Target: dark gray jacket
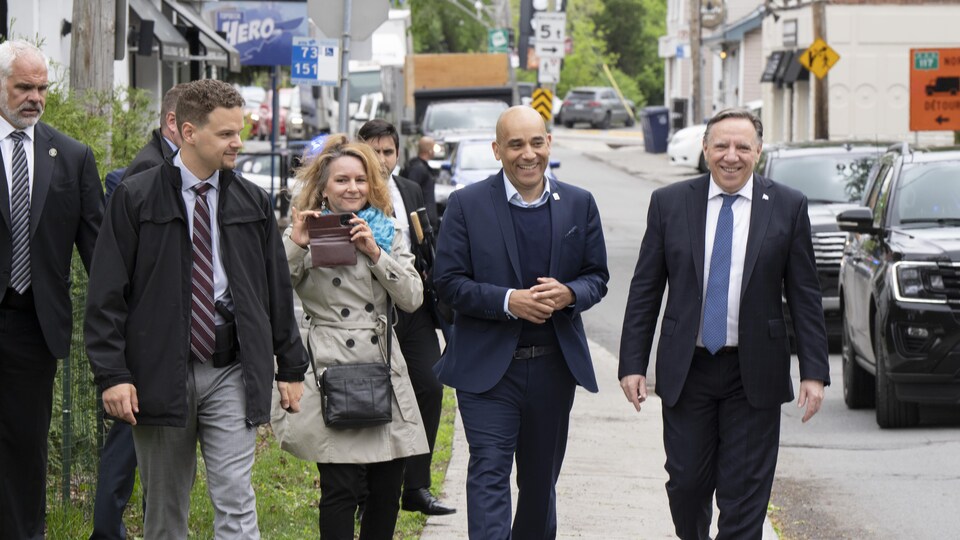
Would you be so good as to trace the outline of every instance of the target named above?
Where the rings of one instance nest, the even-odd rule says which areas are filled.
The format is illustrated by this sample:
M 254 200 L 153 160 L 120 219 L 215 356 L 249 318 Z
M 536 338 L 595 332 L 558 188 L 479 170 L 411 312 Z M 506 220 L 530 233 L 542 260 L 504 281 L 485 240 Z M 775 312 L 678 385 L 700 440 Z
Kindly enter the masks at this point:
M 161 166 L 139 173 L 123 181 L 111 198 L 97 243 L 90 275 L 85 324 L 86 347 L 96 381 L 102 390 L 121 383 L 135 384 L 139 402 L 138 424 L 184 426 L 186 417 L 186 371 L 189 361 L 192 247 L 181 190 L 180 170 L 168 161 Z M 247 422 L 252 426 L 268 422 L 276 354 L 278 381 L 302 381 L 308 362 L 293 312 L 293 295 L 286 259 L 270 201 L 262 190 L 228 170 L 221 170 L 218 209 L 218 223 L 223 264 L 235 310 L 240 359 L 246 391 Z

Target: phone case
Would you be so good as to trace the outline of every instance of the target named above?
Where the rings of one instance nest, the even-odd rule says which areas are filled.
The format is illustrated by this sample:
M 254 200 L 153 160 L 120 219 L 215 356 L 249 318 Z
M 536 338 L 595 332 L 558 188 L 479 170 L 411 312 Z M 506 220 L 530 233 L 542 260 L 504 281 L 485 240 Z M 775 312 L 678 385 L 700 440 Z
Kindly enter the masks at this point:
M 353 217 L 349 214 L 328 214 L 317 217 L 309 216 L 307 221 L 312 267 L 330 267 L 354 265 L 358 262 L 356 249 L 350 240 L 352 225 L 340 223 Z

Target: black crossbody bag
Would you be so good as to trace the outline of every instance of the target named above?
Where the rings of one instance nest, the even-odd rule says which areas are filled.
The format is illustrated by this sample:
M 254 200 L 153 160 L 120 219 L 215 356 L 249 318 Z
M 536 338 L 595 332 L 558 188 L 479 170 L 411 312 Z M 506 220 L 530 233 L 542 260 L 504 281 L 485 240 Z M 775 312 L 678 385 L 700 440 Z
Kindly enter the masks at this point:
M 317 375 L 312 348 L 308 346 L 310 359 L 321 396 L 322 417 L 326 426 L 335 429 L 351 429 L 377 426 L 390 423 L 392 419 L 392 404 L 393 394 L 391 380 L 392 323 L 392 301 L 388 301 L 387 307 L 386 352 L 386 360 L 359 364 L 340 364 L 327 367 L 321 374 Z

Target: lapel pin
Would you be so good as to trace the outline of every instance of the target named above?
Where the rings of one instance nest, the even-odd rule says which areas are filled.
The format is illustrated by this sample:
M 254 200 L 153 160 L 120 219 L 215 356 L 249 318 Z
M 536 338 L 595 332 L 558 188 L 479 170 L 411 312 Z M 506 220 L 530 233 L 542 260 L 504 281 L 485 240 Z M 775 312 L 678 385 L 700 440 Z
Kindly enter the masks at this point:
M 56 148 L 51 148 L 48 153 L 50 157 L 56 157 L 58 154 L 58 152 Z
M 763 194 L 762 195 L 762 200 L 769 200 L 769 198 L 767 194 L 765 193 Z
M 560 197 L 558 193 L 554 192 L 553 195 L 553 199 L 558 201 L 559 199 L 560 201 Z

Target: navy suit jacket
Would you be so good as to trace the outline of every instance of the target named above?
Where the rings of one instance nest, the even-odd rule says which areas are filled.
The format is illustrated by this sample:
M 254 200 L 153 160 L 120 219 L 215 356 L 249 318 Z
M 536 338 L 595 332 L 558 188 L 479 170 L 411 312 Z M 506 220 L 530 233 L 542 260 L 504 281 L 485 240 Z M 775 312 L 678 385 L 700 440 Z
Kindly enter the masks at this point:
M 34 129 L 34 170 L 30 220 L 30 252 L 32 289 L 37 316 L 48 348 L 56 358 L 65 358 L 68 354 L 72 328 L 72 307 L 70 293 L 70 270 L 74 245 L 88 271 L 103 213 L 104 203 L 102 186 L 92 151 L 89 147 L 39 121 Z M 6 180 L 0 180 L 0 288 L 0 299 L 9 286 L 12 262 L 12 231 L 9 195 Z M 5 178 L 6 172 L 0 160 L 0 178 Z
M 800 378 L 829 382 L 828 350 L 806 198 L 801 193 L 755 174 L 752 205 L 741 290 L 738 331 L 740 372 L 746 397 L 753 407 L 768 409 L 794 398 L 790 369 L 790 349 L 782 303 L 785 296 L 792 316 L 800 365 Z M 647 217 L 647 226 L 629 293 L 621 340 L 619 377 L 646 373 L 665 286 L 670 286 L 661 328 L 656 367 L 656 391 L 667 407 L 675 406 L 687 377 L 698 336 L 703 297 L 705 229 L 709 174 L 656 190 L 652 196 Z
M 521 331 L 522 320 L 510 318 L 503 310 L 507 289 L 522 289 L 520 259 L 502 172 L 451 194 L 443 219 L 434 269 L 435 283 L 441 299 L 455 310 L 453 334 L 436 369 L 440 381 L 449 386 L 474 393 L 486 392 L 500 381 L 512 360 Z M 597 384 L 580 314 L 600 301 L 607 291 L 608 274 L 604 240 L 598 208 L 590 192 L 551 179 L 551 255 L 549 276 L 569 287 L 575 295 L 575 304 L 552 314 L 552 320 L 563 356 L 577 383 L 592 392 L 597 392 Z

